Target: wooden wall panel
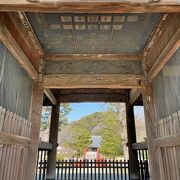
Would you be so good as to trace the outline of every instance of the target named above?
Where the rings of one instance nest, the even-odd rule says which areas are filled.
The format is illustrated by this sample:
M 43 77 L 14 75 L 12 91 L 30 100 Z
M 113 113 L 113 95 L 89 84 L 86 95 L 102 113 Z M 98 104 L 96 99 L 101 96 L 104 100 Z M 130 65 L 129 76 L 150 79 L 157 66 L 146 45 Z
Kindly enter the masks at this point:
M 154 112 L 156 117 L 152 124 L 152 126 L 155 131 L 155 135 L 152 140 L 153 142 L 151 147 L 155 148 L 154 156 L 156 157 L 160 176 L 159 175 L 159 180 L 168 180 L 172 179 L 174 180 L 178 180 L 180 176 L 180 116 L 180 111 L 179 113 L 180 106 L 179 91 L 180 83 L 179 66 L 180 62 L 179 59 L 180 51 L 179 47 L 172 56 L 167 63 L 158 74 L 153 81 L 152 85 L 153 89 L 153 98 L 147 96 L 147 99 L 151 100 L 151 98 L 154 102 L 155 111 Z M 166 29 L 166 31 L 169 32 L 165 40 L 167 43 L 167 39 L 171 37 L 173 31 L 177 31 L 171 26 Z M 179 25 L 179 19 L 175 19 L 178 17 L 174 15 L 174 19 L 170 19 L 178 28 L 177 21 Z M 162 43 L 160 49 L 164 47 Z M 160 52 L 158 49 L 156 53 Z M 150 127 L 148 127 L 149 132 Z
M 25 178 L 25 164 L 27 160 L 27 153 L 28 145 L 30 142 L 30 138 L 31 122 L 30 122 L 18 115 L 7 110 L 1 106 L 0 109 L 0 162 L 0 179 L 3 180 L 24 180 Z
M 156 125 L 156 138 L 154 141 L 154 145 L 156 148 L 157 154 L 159 159 L 158 163 L 160 171 L 160 180 L 170 180 L 168 179 L 178 180 L 180 176 L 180 111 L 178 111 L 167 117 L 158 121 L 155 125 Z
M 180 49 L 178 49 L 174 54 L 169 60 L 169 61 L 163 68 L 155 78 L 153 81 L 153 87 L 155 102 L 156 117 L 158 121 L 159 120 L 166 117 L 171 114 L 178 111 L 180 108 L 180 72 Z
M 31 78 L 16 60 L 16 59 L 11 53 L 5 46 L 1 41 L 0 43 L 0 75 L 0 106 L 2 106 L 7 109 L 27 119 L 28 119 L 30 110 L 31 100 L 32 89 L 33 85 L 33 81 Z

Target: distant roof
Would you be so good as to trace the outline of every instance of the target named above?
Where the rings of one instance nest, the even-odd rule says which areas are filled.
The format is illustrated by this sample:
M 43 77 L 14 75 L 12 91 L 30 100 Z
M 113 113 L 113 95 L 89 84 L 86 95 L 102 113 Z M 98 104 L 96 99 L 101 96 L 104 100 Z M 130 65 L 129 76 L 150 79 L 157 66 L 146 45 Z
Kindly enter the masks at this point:
M 102 137 L 100 136 L 92 136 L 92 145 L 91 143 L 90 147 L 96 148 L 100 147 L 102 139 Z

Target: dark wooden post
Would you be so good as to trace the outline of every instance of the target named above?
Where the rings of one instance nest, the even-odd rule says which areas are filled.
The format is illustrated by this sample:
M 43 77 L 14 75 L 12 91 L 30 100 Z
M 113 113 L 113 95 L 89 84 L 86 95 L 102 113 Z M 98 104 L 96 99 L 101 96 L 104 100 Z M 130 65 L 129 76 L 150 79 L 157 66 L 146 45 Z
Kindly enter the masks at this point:
M 126 104 L 127 120 L 127 130 L 128 144 L 129 160 L 130 179 L 133 180 L 138 180 L 140 179 L 139 170 L 139 166 L 137 154 L 137 150 L 133 150 L 132 145 L 134 143 L 136 143 L 136 138 L 135 121 L 134 114 L 133 105 L 129 105 L 129 99 L 128 102 Z
M 53 144 L 52 145 L 52 150 L 48 152 L 47 167 L 47 174 L 46 179 L 49 180 L 55 180 L 56 176 L 56 157 L 57 149 L 58 133 L 59 117 L 59 102 L 57 105 L 53 105 L 52 107 L 51 118 L 50 128 L 49 143 Z

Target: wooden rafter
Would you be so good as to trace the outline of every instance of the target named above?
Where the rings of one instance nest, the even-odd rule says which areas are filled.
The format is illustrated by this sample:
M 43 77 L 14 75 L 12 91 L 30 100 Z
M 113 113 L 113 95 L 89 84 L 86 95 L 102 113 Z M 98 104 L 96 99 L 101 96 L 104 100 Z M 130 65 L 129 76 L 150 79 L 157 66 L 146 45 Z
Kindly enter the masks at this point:
M 149 80 L 155 79 L 154 78 L 160 71 L 172 56 L 175 52 L 180 46 L 180 27 L 172 38 L 168 43 L 153 65 L 148 73 L 148 76 Z
M 54 95 L 50 89 L 45 89 L 44 92 L 45 94 L 52 103 L 54 105 L 58 104 L 57 103 L 57 101 Z
M 139 88 L 143 88 L 143 82 L 144 78 L 142 75 L 128 74 L 53 74 L 49 75 L 44 75 L 43 80 L 44 89 L 45 88 L 63 88 L 61 89 L 70 88 L 113 88 L 118 89 Z
M 168 61 L 177 49 L 179 48 L 180 44 L 180 15 L 178 14 L 170 14 L 172 15 L 168 15 L 167 19 L 164 23 L 160 30 L 157 38 L 155 39 L 153 44 L 151 48 L 145 58 L 146 63 L 147 67 L 148 74 L 148 78 L 150 81 L 154 79 L 155 77 L 160 71 Z
M 13 0 L 9 1 L 5 0 L 0 0 L 0 11 L 20 11 L 47 12 L 76 12 L 83 13 L 81 12 L 103 13 L 140 13 L 161 12 L 180 12 L 180 8 L 177 4 L 177 0 L 168 0 L 170 1 L 164 0 L 157 1 L 139 0 L 138 1 L 132 0 L 128 0 L 130 1 L 124 0 L 119 1 L 117 0 L 112 1 L 110 0 L 105 1 L 101 0 L 95 1 L 91 0 L 87 2 L 86 0 L 77 0 L 79 1 L 71 0 L 66 1 L 58 0 L 60 1 L 50 0 L 42 0 L 44 1 L 34 0 L 30 1 L 26 0 Z
M 46 54 L 44 57 L 45 60 L 49 61 L 53 61 L 70 60 L 121 60 L 125 61 L 128 60 L 126 61 L 140 60 L 142 59 L 142 55 L 140 54 Z
M 37 72 L 25 54 L 12 35 L 9 31 L 4 22 L 3 16 L 1 16 L 0 21 L 0 39 L 9 50 L 14 56 L 22 67 L 23 67 L 33 80 L 37 80 L 38 78 L 38 74 Z
M 128 102 L 132 105 L 138 98 L 142 93 L 143 92 L 139 89 L 132 89 L 130 92 L 130 102 Z
M 23 38 L 28 42 L 26 42 L 30 49 L 34 48 L 33 49 L 33 54 L 34 52 L 36 56 L 38 56 L 42 57 L 44 54 L 43 50 L 37 37 L 26 15 L 24 12 L 20 12 L 14 13 L 10 12 L 8 13 L 7 13 L 10 18 L 13 22 L 16 27 L 15 28 L 22 34 Z
M 158 36 L 158 34 L 159 34 L 163 24 L 164 24 L 164 22 L 166 19 L 168 15 L 169 14 L 161 14 L 158 19 L 156 24 L 147 41 L 146 45 L 145 45 L 142 53 L 143 57 L 145 57 L 153 45 L 155 40 Z
M 28 21 L 25 15 L 25 13 L 21 12 L 16 13 L 12 12 L 7 13 L 3 12 L 0 12 L 0 17 L 1 15 L 4 19 L 4 22 L 7 28 L 20 47 L 23 51 L 24 53 L 35 68 L 37 71 L 40 58 L 43 57 L 44 52 L 43 51 L 37 39 L 35 34 Z

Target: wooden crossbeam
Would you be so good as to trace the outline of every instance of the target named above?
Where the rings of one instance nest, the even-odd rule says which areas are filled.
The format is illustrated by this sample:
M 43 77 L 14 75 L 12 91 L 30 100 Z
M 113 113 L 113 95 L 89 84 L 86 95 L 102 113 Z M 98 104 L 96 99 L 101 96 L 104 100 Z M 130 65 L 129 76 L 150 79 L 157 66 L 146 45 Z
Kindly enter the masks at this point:
M 45 94 L 52 103 L 54 105 L 58 104 L 57 103 L 56 99 L 53 94 L 51 90 L 49 89 L 45 89 L 44 92 Z
M 130 102 L 128 102 L 132 105 L 138 98 L 142 93 L 143 92 L 139 89 L 132 89 L 130 92 Z
M 28 139 L 30 138 L 20 136 L 7 133 L 3 132 L 0 132 L 0 144 L 1 144 L 18 145 L 16 144 L 21 145 L 28 145 L 30 143 L 31 139 Z
M 94 13 L 141 13 L 162 12 L 180 12 L 180 8 L 178 4 L 177 0 L 159 0 L 161 1 L 147 0 L 122 0 L 120 1 L 116 0 L 110 1 L 112 0 L 97 0 L 99 1 L 89 0 L 88 2 L 85 0 L 70 0 L 66 1 L 60 0 L 57 1 L 53 0 L 40 0 L 42 1 L 36 0 L 13 0 L 9 1 L 5 0 L 0 0 L 0 11 L 9 11 L 42 12 L 72 12 L 85 13 L 89 12 Z
M 45 88 L 63 88 L 61 89 L 70 88 L 110 88 L 121 89 L 128 88 L 126 89 L 133 88 L 143 88 L 143 84 L 142 81 L 144 80 L 144 76 L 140 75 L 130 74 L 53 74 L 49 75 L 44 75 L 43 80 L 44 89 Z
M 147 148 L 148 150 L 147 143 L 148 142 L 140 142 L 138 143 L 133 143 L 132 146 L 133 149 L 139 150 L 142 149 L 140 150 L 144 149 L 146 150 Z
M 72 94 L 66 94 L 60 95 L 59 100 L 59 101 L 63 103 L 64 102 L 126 102 L 126 96 L 122 94 L 120 94 L 116 93 L 118 94 L 113 93 L 115 94 L 101 93 L 83 93 L 79 94 L 76 93 Z
M 128 60 L 126 61 L 140 60 L 142 59 L 142 55 L 140 54 L 46 54 L 44 57 L 45 60 L 50 61 L 56 61 L 73 60 L 120 60 L 124 61 Z
M 33 66 L 30 62 L 26 55 L 25 55 L 23 51 L 18 44 L 11 34 L 6 26 L 5 25 L 2 17 L 1 15 L 0 22 L 0 39 L 9 50 L 19 63 L 26 71 L 30 76 L 33 80 L 39 79 L 38 78 L 38 74 L 34 67 Z
M 170 147 L 175 146 L 179 146 L 180 144 L 180 134 L 176 134 L 174 135 L 173 135 L 165 137 L 160 138 L 153 140 L 154 145 L 156 148 L 161 147 L 165 147 L 172 146 Z
M 51 150 L 52 148 L 52 144 L 47 142 L 41 141 L 38 145 L 38 149 L 47 150 Z

